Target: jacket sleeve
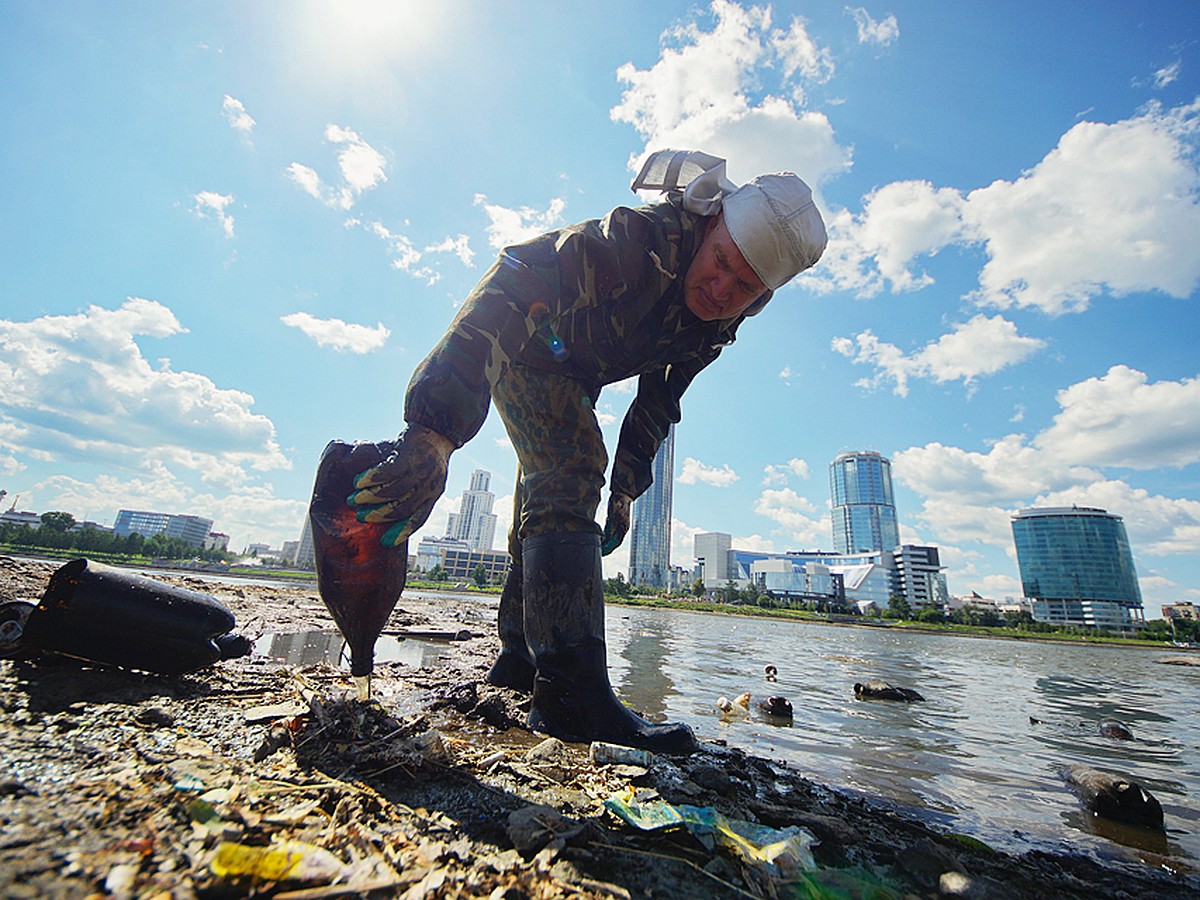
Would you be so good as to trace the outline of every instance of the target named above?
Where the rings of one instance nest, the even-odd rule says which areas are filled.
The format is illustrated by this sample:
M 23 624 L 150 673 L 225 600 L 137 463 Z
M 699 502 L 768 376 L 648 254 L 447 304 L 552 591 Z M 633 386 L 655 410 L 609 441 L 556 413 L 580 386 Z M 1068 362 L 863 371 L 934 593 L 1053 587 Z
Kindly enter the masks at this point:
M 714 347 L 709 355 L 689 360 L 646 373 L 639 377 L 637 393 L 623 420 L 610 480 L 610 492 L 625 494 L 635 500 L 653 484 L 652 462 L 670 427 L 681 420 L 680 400 L 693 378 L 719 355 L 721 347 Z
M 553 358 L 560 320 L 577 308 L 606 302 L 627 292 L 650 292 L 659 295 L 670 287 L 672 276 L 651 261 L 674 252 L 655 217 L 641 210 L 620 207 L 601 220 L 591 220 L 506 248 L 474 289 L 441 340 L 414 372 L 405 399 L 405 421 L 434 429 L 460 447 L 476 434 L 486 418 L 490 401 L 490 388 L 535 340 L 544 342 Z

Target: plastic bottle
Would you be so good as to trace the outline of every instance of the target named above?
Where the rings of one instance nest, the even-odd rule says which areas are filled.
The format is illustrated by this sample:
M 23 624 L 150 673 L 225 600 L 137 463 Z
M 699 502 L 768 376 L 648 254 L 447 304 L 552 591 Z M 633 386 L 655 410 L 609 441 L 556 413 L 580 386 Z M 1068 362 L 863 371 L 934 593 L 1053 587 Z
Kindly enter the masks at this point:
M 590 756 L 593 763 L 597 765 L 613 764 L 632 765 L 648 768 L 652 766 L 654 759 L 653 754 L 646 750 L 603 742 L 595 741 L 590 744 Z
M 329 442 L 319 462 L 309 513 L 315 556 L 319 594 L 348 645 L 358 699 L 366 702 L 370 697 L 375 645 L 406 584 L 408 547 L 406 542 L 390 549 L 379 542 L 388 525 L 358 522 L 355 510 L 347 505 L 347 499 L 354 490 L 354 477 L 385 459 L 395 447 L 394 442 Z
M 26 652 L 54 652 L 98 662 L 167 675 L 188 673 L 249 652 L 252 644 L 242 636 L 229 634 L 236 623 L 233 614 L 212 596 L 162 583 L 149 578 L 82 558 L 68 562 L 52 573 L 45 595 L 24 621 L 21 643 Z

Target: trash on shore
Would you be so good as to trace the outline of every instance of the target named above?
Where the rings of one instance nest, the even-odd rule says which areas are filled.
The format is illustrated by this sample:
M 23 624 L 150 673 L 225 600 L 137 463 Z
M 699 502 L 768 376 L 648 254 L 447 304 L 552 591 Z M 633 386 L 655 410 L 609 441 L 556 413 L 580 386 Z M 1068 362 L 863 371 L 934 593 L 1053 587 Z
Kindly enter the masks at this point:
M 797 826 L 775 828 L 728 817 L 712 807 L 699 807 L 683 804 L 674 805 L 656 797 L 643 801 L 636 790 L 630 788 L 605 800 L 603 806 L 626 823 L 644 831 L 682 827 L 710 849 L 719 848 L 731 854 L 750 867 L 774 877 L 790 877 L 801 871 L 817 869 L 811 848 L 816 839 L 807 829 Z
M 232 613 L 213 596 L 174 586 L 83 558 L 69 561 L 53 572 L 41 601 L 36 605 L 19 601 L 4 604 L 0 610 L 0 658 L 33 659 L 45 653 L 163 675 L 186 675 L 222 661 L 247 655 L 253 647 L 248 638 L 232 632 L 236 622 Z

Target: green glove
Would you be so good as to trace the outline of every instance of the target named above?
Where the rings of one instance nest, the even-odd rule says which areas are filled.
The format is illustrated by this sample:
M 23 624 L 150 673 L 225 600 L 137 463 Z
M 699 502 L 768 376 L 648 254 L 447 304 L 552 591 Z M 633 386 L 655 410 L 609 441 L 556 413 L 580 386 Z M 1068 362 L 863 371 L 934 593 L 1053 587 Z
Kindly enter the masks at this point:
M 348 505 L 355 508 L 358 521 L 375 524 L 392 524 L 381 536 L 383 546 L 393 547 L 402 543 L 425 523 L 434 505 L 445 489 L 449 457 L 455 447 L 446 437 L 424 426 L 410 425 L 398 438 L 396 447 L 386 459 L 356 476 L 354 480 L 355 491 L 347 498 Z
M 602 536 L 601 550 L 602 556 L 607 556 L 621 545 L 630 525 L 630 513 L 633 500 L 626 494 L 615 492 L 610 495 L 606 520 Z

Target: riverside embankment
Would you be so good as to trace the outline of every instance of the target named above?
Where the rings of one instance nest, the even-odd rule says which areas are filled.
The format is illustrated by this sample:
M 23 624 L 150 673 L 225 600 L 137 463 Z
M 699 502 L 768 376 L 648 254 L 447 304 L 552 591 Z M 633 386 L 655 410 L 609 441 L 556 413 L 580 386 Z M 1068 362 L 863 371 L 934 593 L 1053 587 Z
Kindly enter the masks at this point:
M 538 739 L 520 728 L 522 697 L 481 683 L 495 649 L 490 606 L 407 595 L 389 626 L 399 629 L 465 629 L 483 636 L 456 643 L 434 663 L 381 663 L 376 677 L 377 703 L 363 708 L 342 698 L 351 688 L 343 670 L 324 664 L 296 666 L 262 654 L 225 662 L 191 676 L 170 679 L 54 661 L 0 663 L 0 733 L 7 765 L 0 791 L 0 892 L 8 896 L 337 896 L 374 891 L 380 897 L 838 896 L 836 889 L 883 897 L 935 896 L 944 888 L 990 897 L 1194 896 L 1200 881 L 1185 868 L 1035 851 L 1019 854 L 997 851 L 895 811 L 898 805 L 820 784 L 776 759 L 738 751 L 709 739 L 702 752 L 686 760 L 659 760 L 647 773 L 592 765 L 584 748 L 570 745 L 529 756 Z M 607 812 L 603 803 L 632 785 L 646 801 L 657 798 L 777 829 L 803 827 L 815 836 L 815 870 L 777 874 L 682 831 L 638 832 Z M 206 582 L 186 576 L 176 583 L 213 594 L 234 612 L 241 631 L 253 637 L 333 628 L 314 589 Z M 232 874 L 223 845 L 253 848 L 302 841 L 311 865 L 309 881 L 265 881 Z M 37 601 L 54 566 L 0 558 L 0 599 Z M 614 681 L 621 685 L 624 655 L 614 651 Z

